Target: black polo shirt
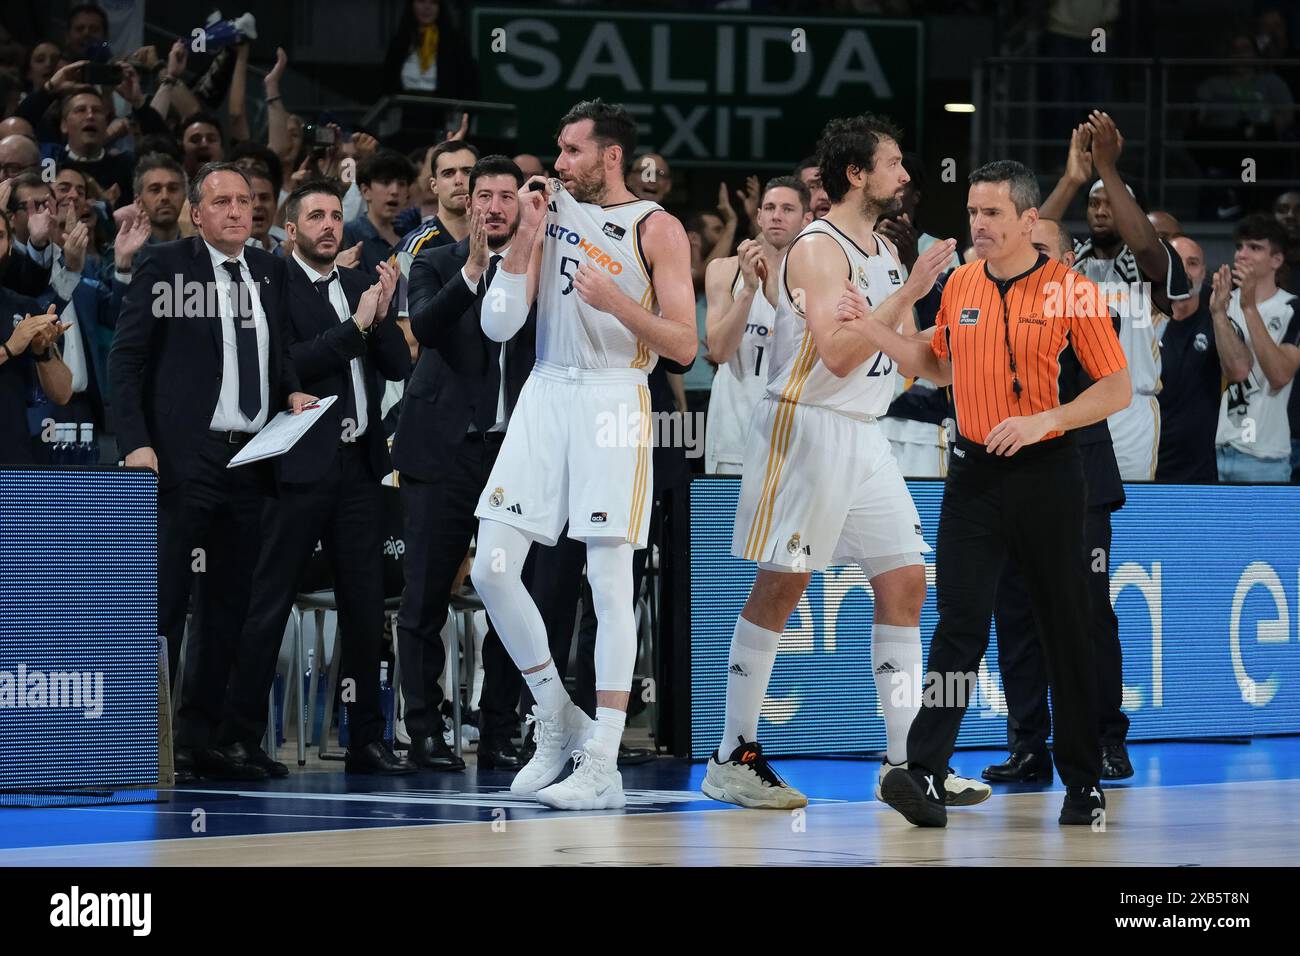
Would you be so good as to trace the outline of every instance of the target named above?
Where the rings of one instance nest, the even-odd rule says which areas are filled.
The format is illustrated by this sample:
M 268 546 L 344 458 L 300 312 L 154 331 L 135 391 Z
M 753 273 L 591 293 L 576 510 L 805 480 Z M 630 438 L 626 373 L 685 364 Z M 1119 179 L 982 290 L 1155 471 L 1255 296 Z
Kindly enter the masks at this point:
M 36 380 L 35 364 L 29 349 L 0 365 L 0 464 L 30 464 L 35 462 L 31 442 L 27 410 L 29 395 Z M 15 318 L 21 320 L 24 315 L 43 311 L 34 300 L 0 287 L 0 342 L 7 341 L 12 333 Z
M 1166 324 L 1160 341 L 1162 365 L 1162 387 L 1157 396 L 1161 413 L 1161 430 L 1156 481 L 1182 483 L 1217 482 L 1215 439 L 1222 391 L 1222 374 L 1208 302 L 1209 290 L 1204 289 L 1196 312 L 1182 320 L 1170 319 Z
M 1104 417 L 1098 422 L 1073 430 L 1071 434 L 1079 450 L 1087 487 L 1087 505 L 1089 509 L 1119 510 L 1125 504 L 1126 498 L 1107 421 Z M 1063 351 L 1060 361 L 1060 398 L 1062 404 L 1072 401 L 1095 382 L 1082 367 L 1072 345 Z M 1118 332 L 1119 318 L 1112 313 L 1112 322 Z

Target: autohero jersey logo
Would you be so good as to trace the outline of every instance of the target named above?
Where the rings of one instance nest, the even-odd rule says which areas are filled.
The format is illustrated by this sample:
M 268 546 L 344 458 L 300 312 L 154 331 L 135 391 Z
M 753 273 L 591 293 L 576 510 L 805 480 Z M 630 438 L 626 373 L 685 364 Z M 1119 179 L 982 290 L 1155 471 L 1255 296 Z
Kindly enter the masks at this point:
M 545 236 L 559 243 L 563 243 L 582 251 L 594 267 L 601 268 L 613 276 L 620 275 L 624 268 L 623 264 L 606 252 L 599 246 L 572 230 L 555 223 L 547 223 Z
M 959 321 L 959 325 L 977 325 L 980 314 L 980 309 L 975 308 L 963 309 L 960 314 Z

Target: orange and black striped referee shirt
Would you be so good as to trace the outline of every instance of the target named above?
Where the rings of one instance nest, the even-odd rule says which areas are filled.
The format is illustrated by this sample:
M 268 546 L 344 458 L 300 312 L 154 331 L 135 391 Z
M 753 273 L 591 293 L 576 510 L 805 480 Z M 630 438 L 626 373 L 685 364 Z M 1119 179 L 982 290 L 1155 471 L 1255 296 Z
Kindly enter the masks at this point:
M 951 361 L 958 432 L 969 441 L 984 444 L 990 431 L 1006 418 L 1040 413 L 1060 405 L 1060 355 L 1071 345 L 1085 371 L 1095 380 L 1128 366 L 1104 299 L 1096 283 L 1043 254 L 1029 271 L 1007 280 L 992 279 L 983 260 L 965 264 L 954 271 L 944 287 L 931 346 L 937 357 Z M 1063 434 L 1054 430 L 1043 437 L 1050 440 Z

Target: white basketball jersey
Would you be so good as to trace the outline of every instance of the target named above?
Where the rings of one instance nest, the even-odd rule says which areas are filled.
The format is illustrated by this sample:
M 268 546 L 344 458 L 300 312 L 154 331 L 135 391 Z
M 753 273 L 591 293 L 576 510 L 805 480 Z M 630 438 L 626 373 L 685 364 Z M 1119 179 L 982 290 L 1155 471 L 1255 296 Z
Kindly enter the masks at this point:
M 847 258 L 846 265 L 851 276 L 871 307 L 879 307 L 887 297 L 903 285 L 907 274 L 883 240 L 876 236 L 877 254 L 869 255 L 826 219 L 820 219 L 806 226 L 788 248 L 780 268 L 779 289 L 767 392 L 774 397 L 803 404 L 821 406 L 857 418 L 884 416 L 893 397 L 897 375 L 896 366 L 886 354 L 879 353 L 843 378 L 835 376 L 822 364 L 800 308 L 795 306 L 786 276 L 789 252 L 803 237 L 815 233 L 828 235 L 838 243 Z
M 766 387 L 776 309 L 768 300 L 760 287 L 754 295 L 746 321 L 746 326 L 737 350 L 718 370 L 712 384 L 706 427 L 706 466 L 711 473 L 719 462 L 742 464 L 751 415 Z M 738 269 L 732 288 L 733 297 L 739 295 L 744 281 Z
M 1099 285 L 1105 294 L 1108 305 L 1121 316 L 1118 338 L 1127 360 L 1135 403 L 1139 396 L 1149 396 L 1157 394 L 1160 388 L 1161 360 L 1159 344 L 1159 329 L 1164 317 L 1155 310 L 1145 285 L 1129 284 L 1116 267 L 1116 260 L 1085 256 L 1076 262 L 1075 269 Z M 1130 296 L 1135 293 L 1143 297 L 1137 301 L 1131 301 Z
M 653 313 L 659 311 L 650 276 L 640 245 L 639 227 L 650 214 L 663 208 L 651 201 L 637 200 L 608 207 L 578 202 L 562 187 L 551 196 L 546 223 L 538 294 L 536 360 L 571 368 L 639 368 L 650 372 L 658 358 L 617 318 L 583 303 L 573 284 L 579 265 L 584 263 L 610 277 L 625 294 Z

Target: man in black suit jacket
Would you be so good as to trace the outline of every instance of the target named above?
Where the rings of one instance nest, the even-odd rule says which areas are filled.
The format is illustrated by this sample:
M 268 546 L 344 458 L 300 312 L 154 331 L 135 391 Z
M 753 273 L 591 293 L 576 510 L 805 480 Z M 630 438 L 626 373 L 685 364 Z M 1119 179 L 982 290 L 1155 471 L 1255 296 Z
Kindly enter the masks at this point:
M 377 284 L 359 270 L 335 267 L 343 232 L 342 194 L 331 181 L 315 181 L 296 188 L 286 202 L 286 230 L 295 250 L 287 260 L 287 334 L 291 358 L 304 387 L 316 394 L 338 396 L 322 418 L 280 461 L 278 499 L 265 509 L 264 541 L 219 738 L 221 744 L 255 750 L 266 731 L 267 704 L 286 620 L 318 540 L 331 563 L 343 644 L 342 679 L 354 682 L 345 697 L 350 733 L 345 767 L 348 772 L 406 773 L 413 768 L 395 755 L 383 737 L 384 720 L 379 697 L 379 677 L 384 625 L 382 480 L 392 469 L 380 414 L 381 390 L 378 376 L 402 381 L 411 367 L 404 335 L 394 322 L 382 322 L 398 278 L 397 268 L 381 262 Z M 271 774 L 285 776 L 288 769 L 278 763 Z
M 252 194 L 247 176 L 233 164 L 212 163 L 200 168 L 190 185 L 191 214 L 199 235 L 149 247 L 140 254 L 119 317 L 110 358 L 112 403 L 126 466 L 151 468 L 159 477 L 159 631 L 167 636 L 174 680 L 194 573 L 200 572 L 175 737 L 177 778 L 190 780 L 196 769 L 215 778 L 256 779 L 267 774 L 254 755 L 224 752 L 214 746 L 236 643 L 244 622 L 261 535 L 261 505 L 274 488 L 272 467 L 267 461 L 227 469 L 231 459 L 281 408 L 298 412 L 315 398 L 301 392 L 284 331 L 285 263 L 274 255 L 244 246 L 252 225 Z
M 411 759 L 424 768 L 460 770 L 465 765 L 444 744 L 439 681 L 446 663 L 440 632 L 446 620 L 452 586 L 478 526 L 473 511 L 500 447 L 508 417 L 534 364 L 535 314 L 530 314 L 519 334 L 502 346 L 483 335 L 479 315 L 486 287 L 518 224 L 517 192 L 524 179 L 516 164 L 502 155 L 480 158 L 470 175 L 471 233 L 463 241 L 421 253 L 411 264 L 408 303 L 412 332 L 423 348 L 406 389 L 393 450 L 405 518 L 404 592 L 397 623 L 406 726 L 411 738 Z M 483 650 L 485 681 L 481 697 L 479 767 L 517 770 L 521 764 L 510 740 L 515 728 L 520 679 L 494 631 L 489 631 Z

